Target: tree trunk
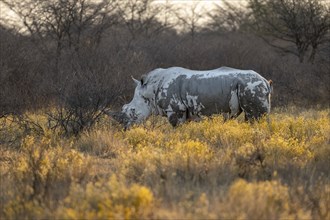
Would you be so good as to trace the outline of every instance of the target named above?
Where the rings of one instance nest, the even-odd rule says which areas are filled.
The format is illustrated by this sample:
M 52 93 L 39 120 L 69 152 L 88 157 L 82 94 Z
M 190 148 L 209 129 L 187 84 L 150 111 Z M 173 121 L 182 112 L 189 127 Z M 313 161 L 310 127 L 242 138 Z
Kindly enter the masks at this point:
M 317 46 L 315 45 L 313 45 L 311 53 L 309 58 L 309 62 L 313 64 L 314 64 L 316 52 L 317 52 Z
M 302 63 L 304 62 L 305 52 L 299 52 L 298 56 L 299 58 L 299 62 Z
M 304 43 L 298 44 L 296 43 L 298 51 L 299 62 L 302 63 L 303 63 L 305 59 L 305 55 L 308 48 L 308 44 Z

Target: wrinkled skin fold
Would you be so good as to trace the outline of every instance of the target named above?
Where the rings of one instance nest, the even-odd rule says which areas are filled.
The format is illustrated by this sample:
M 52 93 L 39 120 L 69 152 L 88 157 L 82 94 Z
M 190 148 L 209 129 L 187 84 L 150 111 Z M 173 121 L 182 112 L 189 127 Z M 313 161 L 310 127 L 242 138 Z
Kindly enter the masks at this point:
M 171 124 L 175 126 L 188 120 L 195 120 L 199 118 L 203 115 L 207 116 L 226 113 L 231 118 L 235 118 L 244 111 L 246 120 L 249 121 L 257 120 L 264 115 L 269 113 L 271 105 L 270 100 L 272 89 L 272 82 L 267 80 L 257 73 L 251 70 L 242 70 L 225 67 L 212 70 L 198 71 L 177 67 L 173 67 L 166 69 L 156 69 L 143 76 L 140 81 L 134 79 L 136 86 L 132 101 L 122 107 L 122 111 L 118 114 L 117 119 L 127 128 L 136 123 L 140 123 L 145 120 L 152 114 L 157 115 L 166 116 Z

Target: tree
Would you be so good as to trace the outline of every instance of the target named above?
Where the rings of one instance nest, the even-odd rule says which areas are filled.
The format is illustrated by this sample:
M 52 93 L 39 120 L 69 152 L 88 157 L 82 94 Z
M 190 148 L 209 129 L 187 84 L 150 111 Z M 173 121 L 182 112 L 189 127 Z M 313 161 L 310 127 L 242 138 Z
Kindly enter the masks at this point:
M 250 18 L 250 13 L 246 10 L 246 6 L 247 5 L 235 3 L 237 4 L 231 4 L 233 3 L 227 1 L 223 1 L 221 5 L 215 5 L 216 7 L 212 11 L 208 13 L 208 15 L 211 19 L 207 24 L 208 28 L 212 31 L 228 32 L 229 31 L 236 31 L 244 29 L 244 30 L 247 29 L 247 25 Z
M 115 10 L 115 1 L 110 1 L 104 0 L 96 2 L 89 0 L 9 0 L 0 0 L 3 3 L 13 12 L 15 13 L 22 23 L 20 32 L 25 32 L 39 42 L 37 43 L 42 46 L 39 49 L 48 51 L 47 39 L 56 42 L 56 57 L 59 58 L 63 47 L 72 48 L 76 51 L 78 51 L 84 41 L 83 40 L 93 41 L 95 44 L 99 43 L 100 37 L 105 30 L 113 24 L 117 22 L 117 18 L 113 13 Z
M 0 0 L 4 4 L 17 15 L 22 23 L 18 32 L 26 38 L 29 46 L 35 46 L 34 53 L 26 52 L 27 54 L 24 58 L 27 64 L 23 63 L 25 68 L 16 74 L 18 79 L 26 78 L 40 80 L 33 84 L 32 96 L 36 96 L 35 91 L 39 89 L 39 95 L 47 96 L 47 102 L 56 108 L 48 112 L 51 127 L 55 129 L 60 128 L 66 133 L 72 133 L 77 134 L 97 121 L 101 115 L 102 111 L 117 97 L 120 91 L 113 78 L 114 71 L 109 71 L 108 61 L 114 56 L 101 46 L 102 35 L 111 27 L 120 21 L 117 13 L 115 1 L 71 0 Z M 21 81 L 15 80 L 13 84 L 20 88 L 24 85 Z M 9 75 L 15 73 L 16 66 L 14 70 L 8 70 Z M 43 107 L 47 107 L 47 103 L 43 103 Z M 33 63 L 31 69 L 28 63 Z
M 316 1 L 309 1 L 308 3 L 309 5 L 308 10 L 309 19 L 310 23 L 309 28 L 310 28 L 307 32 L 307 36 L 310 41 L 310 42 L 312 49 L 309 59 L 309 61 L 313 63 L 315 59 L 315 56 L 320 45 L 324 44 L 325 43 L 330 44 L 330 35 L 329 31 L 330 27 L 330 9 L 329 5 L 315 4 L 314 2 Z
M 301 63 L 305 61 L 306 54 L 310 51 L 309 60 L 310 62 L 314 62 L 318 48 L 326 41 L 329 36 L 330 20 L 329 6 L 320 0 L 249 0 L 248 5 L 250 9 L 254 20 L 252 24 L 261 37 L 269 44 L 287 53 L 290 53 L 296 55 Z
M 178 19 L 183 25 L 183 27 L 187 30 L 191 37 L 192 41 L 194 41 L 196 33 L 200 30 L 199 22 L 203 16 L 201 12 L 203 10 L 199 9 L 199 5 L 198 3 L 194 3 L 193 5 L 186 9 L 187 8 L 179 8 L 176 12 L 175 10 L 175 14 Z
M 156 16 L 164 9 L 168 10 L 171 5 L 157 5 L 157 7 L 153 4 L 154 0 L 131 0 L 129 1 L 118 1 L 117 5 L 121 19 L 121 20 L 125 25 L 129 32 L 131 36 L 131 40 L 134 40 L 141 36 L 147 37 L 151 37 L 159 34 L 166 29 L 170 27 L 166 20 L 164 23 L 159 21 Z

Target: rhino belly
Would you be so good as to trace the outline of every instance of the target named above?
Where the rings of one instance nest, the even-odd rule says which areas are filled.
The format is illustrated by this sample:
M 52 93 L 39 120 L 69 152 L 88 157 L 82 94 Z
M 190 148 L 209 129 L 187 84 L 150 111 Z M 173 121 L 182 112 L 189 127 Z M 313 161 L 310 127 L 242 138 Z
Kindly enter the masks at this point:
M 230 101 L 236 101 L 232 97 L 232 88 L 234 85 L 233 81 L 230 79 L 222 77 L 207 79 L 201 79 L 195 80 L 193 79 L 185 81 L 181 89 L 181 96 L 184 101 L 186 106 L 188 107 L 188 111 L 195 115 L 201 114 L 202 115 L 210 115 L 219 113 L 230 112 Z

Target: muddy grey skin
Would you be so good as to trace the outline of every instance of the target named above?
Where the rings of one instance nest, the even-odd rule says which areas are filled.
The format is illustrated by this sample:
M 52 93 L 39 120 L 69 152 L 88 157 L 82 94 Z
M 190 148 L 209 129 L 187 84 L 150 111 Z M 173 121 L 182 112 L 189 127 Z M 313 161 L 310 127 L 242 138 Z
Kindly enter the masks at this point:
M 139 81 L 134 79 L 136 83 L 136 87 L 133 99 L 130 103 L 123 106 L 121 114 L 123 119 L 123 123 L 126 128 L 135 123 L 139 123 L 147 118 L 151 114 L 166 116 L 171 124 L 175 126 L 188 120 L 199 118 L 203 115 L 208 116 L 221 113 L 227 113 L 230 118 L 235 118 L 244 111 L 246 120 L 250 121 L 257 120 L 264 115 L 270 113 L 270 95 L 272 90 L 271 83 L 257 73 L 251 70 L 240 70 L 227 67 L 223 67 L 213 70 L 200 71 L 190 70 L 178 67 L 174 67 L 166 69 L 157 69 L 152 71 L 146 75 Z

